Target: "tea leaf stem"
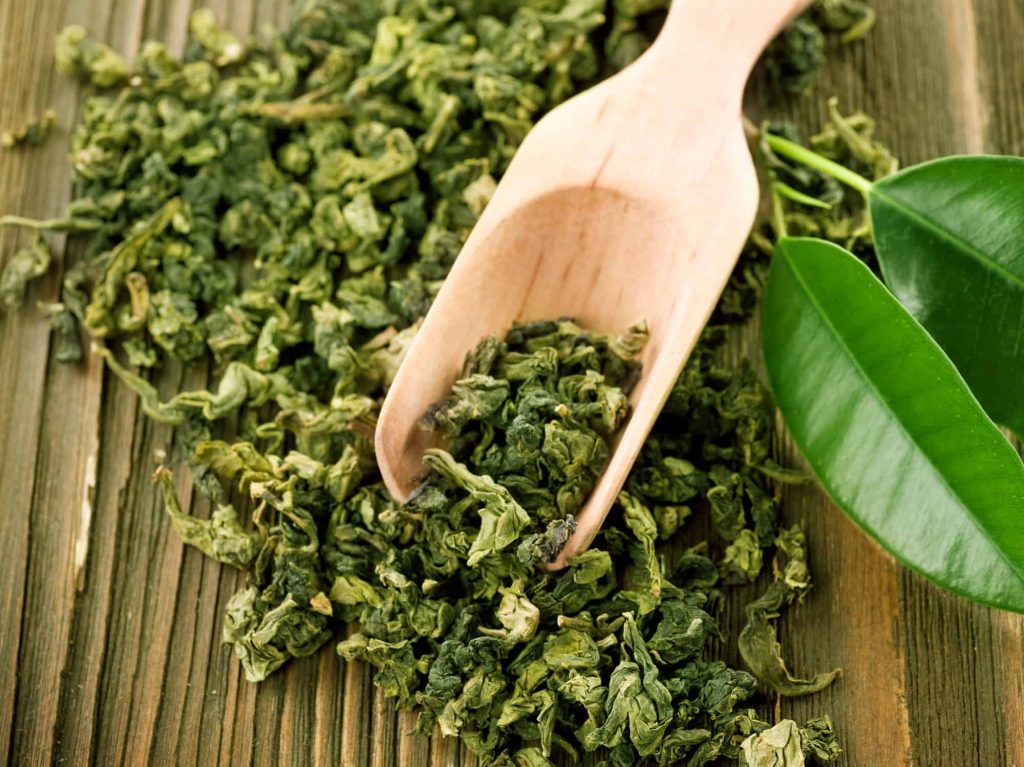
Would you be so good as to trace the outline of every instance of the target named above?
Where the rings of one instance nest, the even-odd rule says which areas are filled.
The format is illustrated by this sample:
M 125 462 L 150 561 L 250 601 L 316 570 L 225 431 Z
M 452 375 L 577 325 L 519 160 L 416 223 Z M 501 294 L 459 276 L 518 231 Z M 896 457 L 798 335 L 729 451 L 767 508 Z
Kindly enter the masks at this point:
M 872 182 L 866 178 L 843 166 L 819 154 L 777 135 L 766 133 L 765 139 L 769 147 L 778 154 L 800 163 L 831 177 L 855 189 L 866 196 L 872 187 Z

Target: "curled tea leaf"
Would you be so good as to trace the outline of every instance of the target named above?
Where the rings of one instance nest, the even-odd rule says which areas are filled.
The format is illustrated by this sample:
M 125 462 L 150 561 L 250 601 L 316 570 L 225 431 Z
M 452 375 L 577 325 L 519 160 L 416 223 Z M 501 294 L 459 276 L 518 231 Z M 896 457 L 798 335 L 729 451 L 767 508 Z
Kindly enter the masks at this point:
M 64 29 L 57 37 L 55 57 L 57 68 L 63 74 L 88 80 L 98 87 L 108 88 L 118 85 L 127 79 L 129 70 L 124 58 L 108 46 L 88 38 L 86 30 L 80 26 L 71 26 Z
M 517 503 L 508 490 L 487 477 L 472 474 L 465 465 L 457 463 L 446 451 L 431 449 L 423 456 L 426 466 L 448 480 L 452 485 L 469 493 L 471 498 L 479 504 L 476 512 L 480 515 L 481 527 L 468 551 L 467 565 L 472 567 L 489 555 L 500 552 L 518 539 L 522 531 L 530 522 L 530 518 L 523 508 Z
M 805 761 L 802 745 L 802 737 L 795 721 L 785 719 L 769 729 L 758 734 L 749 736 L 742 744 L 741 764 L 745 767 L 804 767 Z
M 161 466 L 154 475 L 154 481 L 158 483 L 162 492 L 166 509 L 176 531 L 184 542 L 195 547 L 208 556 L 220 562 L 242 569 L 248 566 L 254 559 L 262 542 L 256 534 L 246 531 L 240 523 L 236 509 L 232 505 L 219 504 L 209 520 L 202 520 L 185 513 L 181 508 L 173 485 L 171 472 Z
M 17 308 L 22 304 L 28 284 L 33 280 L 46 274 L 51 264 L 52 254 L 41 233 L 36 232 L 30 245 L 18 251 L 10 257 L 0 274 L 0 299 L 7 308 Z
M 22 145 L 38 145 L 44 143 L 49 136 L 56 122 L 56 112 L 52 109 L 46 109 L 40 116 L 31 119 L 16 129 L 0 131 L 0 148 L 9 149 Z
M 740 767 L 801 767 L 808 763 L 827 764 L 836 760 L 841 752 L 836 743 L 831 721 L 827 716 L 809 721 L 804 728 L 799 728 L 795 721 L 783 719 L 773 727 L 749 736 L 741 745 Z
M 75 317 L 63 303 L 47 303 L 41 302 L 36 304 L 48 322 L 55 337 L 56 353 L 57 360 L 61 362 L 77 362 L 82 358 L 83 352 L 79 332 L 79 327 Z
M 738 642 L 740 653 L 745 663 L 762 683 L 784 696 L 799 696 L 819 691 L 833 682 L 842 673 L 839 669 L 820 673 L 808 679 L 799 678 L 792 676 L 781 656 L 781 648 L 776 638 L 776 631 L 770 621 L 777 616 L 782 607 L 802 598 L 810 587 L 803 536 L 797 529 L 782 531 L 777 542 L 779 552 L 775 566 L 775 578 L 764 594 L 746 607 L 747 621 L 739 636 Z

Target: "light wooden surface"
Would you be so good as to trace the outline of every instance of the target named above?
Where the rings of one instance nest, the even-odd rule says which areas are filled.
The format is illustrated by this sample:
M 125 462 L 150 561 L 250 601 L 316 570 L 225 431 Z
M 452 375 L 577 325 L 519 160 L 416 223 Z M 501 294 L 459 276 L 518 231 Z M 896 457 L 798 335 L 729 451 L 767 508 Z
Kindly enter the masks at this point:
M 134 396 L 93 362 L 67 368 L 54 361 L 44 321 L 28 311 L 0 316 L 0 608 L 6 630 L 0 636 L 0 753 L 9 765 L 85 764 L 442 766 L 470 764 L 455 742 L 409 735 L 412 719 L 376 697 L 365 668 L 340 664 L 331 649 L 292 665 L 257 688 L 245 682 L 229 649 L 219 643 L 220 615 L 239 578 L 234 572 L 185 549 L 171 532 L 149 479 L 154 449 L 168 447 L 171 433 L 142 419 Z M 884 556 L 811 487 L 789 491 L 786 515 L 806 525 L 817 588 L 781 621 L 781 637 L 797 672 L 844 666 L 845 676 L 831 688 L 811 698 L 769 702 L 764 713 L 798 718 L 831 712 L 845 747 L 844 766 L 1024 767 L 1024 643 L 1021 620 L 940 593 Z M 877 0 L 879 27 L 866 43 L 836 52 L 816 94 L 785 110 L 804 124 L 821 120 L 825 95 L 837 94 L 846 107 L 861 107 L 880 118 L 880 133 L 908 163 L 959 150 L 1024 153 L 1024 4 L 1017 0 Z M 58 214 L 70 196 L 64 144 L 79 91 L 52 71 L 51 38 L 66 23 L 82 23 L 121 50 L 134 50 L 143 37 L 159 37 L 180 46 L 193 0 L 0 0 L 0 126 L 12 125 L 50 105 L 59 112 L 61 131 L 43 148 L 0 154 L 0 210 L 42 216 Z M 216 0 L 208 4 L 239 33 L 282 17 L 285 0 Z M 164 393 L 205 378 L 201 371 L 170 371 L 161 382 Z M 760 79 L 752 85 L 749 108 L 759 118 L 772 95 Z M 35 288 L 32 299 L 56 297 L 59 274 Z M 736 632 L 742 600 L 736 598 L 722 620 Z M 735 356 L 753 356 L 753 330 L 736 343 Z M 20 235 L 0 231 L 0 253 L 8 253 Z M 179 472 L 179 495 L 189 490 L 186 472 Z M 734 658 L 736 649 L 727 641 L 721 653 Z
M 389 391 L 376 429 L 376 455 L 385 482 L 395 497 L 405 500 L 422 474 L 422 455 L 433 438 L 420 428 L 422 413 L 448 393 L 467 353 L 489 334 L 504 335 L 513 322 L 571 316 L 596 331 L 618 332 L 642 320 L 647 322 L 651 337 L 643 353 L 641 377 L 630 396 L 632 411 L 601 478 L 576 518 L 578 527 L 551 566 L 559 570 L 592 543 L 728 280 L 756 215 L 760 195 L 742 123 L 742 95 L 751 67 L 778 31 L 806 4 L 805 0 L 760 0 L 758 14 L 750 14 L 747 0 L 689 0 L 673 5 L 656 43 L 632 66 L 548 113 L 523 142 L 427 315 Z

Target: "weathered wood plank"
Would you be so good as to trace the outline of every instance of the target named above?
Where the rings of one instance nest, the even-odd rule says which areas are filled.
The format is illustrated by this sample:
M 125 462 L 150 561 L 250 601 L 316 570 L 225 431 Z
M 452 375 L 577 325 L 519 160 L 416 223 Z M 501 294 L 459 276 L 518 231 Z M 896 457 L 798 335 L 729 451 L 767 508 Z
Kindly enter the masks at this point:
M 0 535 L 8 546 L 2 564 L 3 588 L 0 605 L 8 626 L 0 645 L 4 660 L 0 678 L 0 752 L 27 754 L 21 764 L 48 763 L 54 750 L 61 675 L 68 644 L 78 579 L 86 562 L 95 480 L 99 404 L 102 388 L 102 371 L 93 363 L 58 370 L 48 364 L 48 332 L 37 313 L 29 309 L 21 313 L 5 313 L 0 319 L 0 398 L 6 404 L 0 413 L 0 486 L 4 490 L 5 512 L 0 519 Z M 68 17 L 63 2 L 37 5 L 0 4 L 0 76 L 6 85 L 0 97 L 0 119 L 12 127 L 52 106 L 59 116 L 58 139 L 41 147 L 7 152 L 0 159 L 0 209 L 38 216 L 57 216 L 70 198 L 69 174 L 61 141 L 77 113 L 78 87 L 56 75 L 52 61 L 52 40 Z M 38 299 L 54 300 L 58 293 L 58 270 L 29 290 L 28 307 Z M 0 253 L 27 238 L 19 232 L 0 232 Z M 48 237 L 59 264 L 63 262 L 64 237 Z M 47 398 L 67 394 L 61 411 L 45 407 Z
M 110 619 L 112 580 L 117 554 L 118 515 L 109 511 L 116 508 L 132 472 L 131 439 L 105 440 L 95 498 L 89 552 L 82 580 L 82 590 L 76 602 L 70 647 L 64 670 L 66 682 L 62 685 L 55 758 L 58 764 L 88 764 L 95 746 L 98 702 L 104 661 L 109 648 L 108 637 Z M 137 401 L 133 392 L 108 387 L 107 401 L 114 404 L 104 410 L 100 430 L 103 435 L 130 435 L 135 426 Z
M 345 683 L 344 706 L 341 725 L 342 735 L 342 746 L 341 763 L 347 765 L 370 765 L 372 730 L 372 707 L 373 693 L 372 678 L 363 662 L 345 662 Z
M 342 665 L 333 649 L 333 643 L 329 643 L 327 648 L 321 652 L 317 663 L 316 704 L 313 734 L 313 764 L 317 767 L 330 767 L 339 763 L 341 750 L 341 723 L 343 716 L 343 682 Z
M 19 669 L 18 713 L 15 726 L 14 751 L 28 755 L 27 764 L 47 764 L 51 757 L 60 696 L 61 673 L 65 663 L 77 590 L 76 583 L 79 561 L 84 568 L 92 508 L 98 445 L 98 420 L 103 378 L 102 364 L 90 358 L 84 370 L 54 364 L 49 370 L 44 393 L 48 399 L 61 392 L 65 410 L 44 409 L 39 451 L 36 457 L 36 479 L 30 520 L 31 533 Z
M 1001 711 L 1001 735 L 998 741 L 1005 745 L 1004 763 L 1012 767 L 1024 767 L 1024 622 L 1019 616 L 1008 613 L 1000 613 L 993 618 L 993 628 L 997 635 L 994 655 L 993 672 L 1000 684 L 997 703 Z
M 393 699 L 385 697 L 380 689 L 375 689 L 373 701 L 372 746 L 371 763 L 372 767 L 396 767 L 397 761 L 397 710 Z
M 965 141 L 965 150 L 1024 155 L 1024 92 L 1020 87 L 1024 80 L 1024 60 L 1020 55 L 1019 41 L 1024 33 L 1024 7 L 1020 3 L 995 0 L 973 0 L 971 4 L 973 27 L 965 44 L 975 56 L 975 87 L 980 105 L 980 139 L 972 143 Z M 979 647 L 979 661 L 985 661 L 984 654 L 990 655 L 990 662 L 984 673 L 993 678 L 990 694 L 993 698 L 994 722 L 985 728 L 985 735 L 995 731 L 997 742 L 1004 744 L 1002 763 L 1014 767 L 1024 766 L 1024 617 L 1006 613 L 994 613 L 989 618 L 992 634 L 989 645 Z
M 398 736 L 397 767 L 417 767 L 428 763 L 430 758 L 430 742 L 429 737 L 415 733 L 417 714 L 413 711 L 399 711 L 397 724 Z
M 0 532 L 6 548 L 0 567 L 0 606 L 8 627 L 0 640 L 0 756 L 7 760 L 14 732 L 18 677 L 17 673 L 29 545 L 30 513 L 35 480 L 34 462 L 38 443 L 43 394 L 40 384 L 46 372 L 48 333 L 32 315 L 6 312 L 0 316 L 0 397 L 5 405 L 0 411 L 0 486 L 4 494 L 5 511 L 0 517 Z M 14 126 L 47 106 L 50 78 L 32 71 L 45 66 L 39 57 L 15 57 L 12 52 L 25 40 L 33 37 L 29 18 L 11 5 L 0 5 L 0 76 L 5 82 L 22 83 L 21 87 L 0 89 L 0 116 Z M 59 162 L 44 148 L 39 148 L 0 159 L 0 204 L 9 209 L 19 208 L 29 212 L 49 212 L 43 185 L 29 185 L 29 177 L 39 171 L 42 163 L 51 177 L 59 173 Z M 23 240 L 18 232 L 0 231 L 0 248 L 9 253 Z M 44 290 L 47 296 L 54 294 L 54 281 L 48 280 Z M 38 88 L 27 86 L 32 76 L 39 77 Z M 40 296 L 38 287 L 30 294 L 30 300 Z

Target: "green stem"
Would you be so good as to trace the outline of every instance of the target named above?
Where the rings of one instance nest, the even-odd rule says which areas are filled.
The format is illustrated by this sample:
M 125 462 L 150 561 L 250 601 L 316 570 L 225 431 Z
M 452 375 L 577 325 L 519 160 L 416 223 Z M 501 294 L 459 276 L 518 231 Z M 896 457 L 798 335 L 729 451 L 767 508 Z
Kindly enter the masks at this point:
M 772 229 L 773 227 L 776 242 L 788 236 L 781 196 L 777 184 L 772 184 L 771 189 L 772 214 L 771 219 Z
M 800 163 L 831 177 L 853 188 L 867 196 L 873 185 L 870 180 L 841 165 L 795 143 L 778 136 L 768 133 L 764 136 L 769 147 L 778 154 Z
M 7 226 L 17 226 L 39 231 L 44 230 L 54 231 L 75 232 L 93 231 L 100 228 L 100 222 L 86 219 L 78 220 L 69 217 L 39 220 L 15 215 L 0 216 L 0 227 Z

